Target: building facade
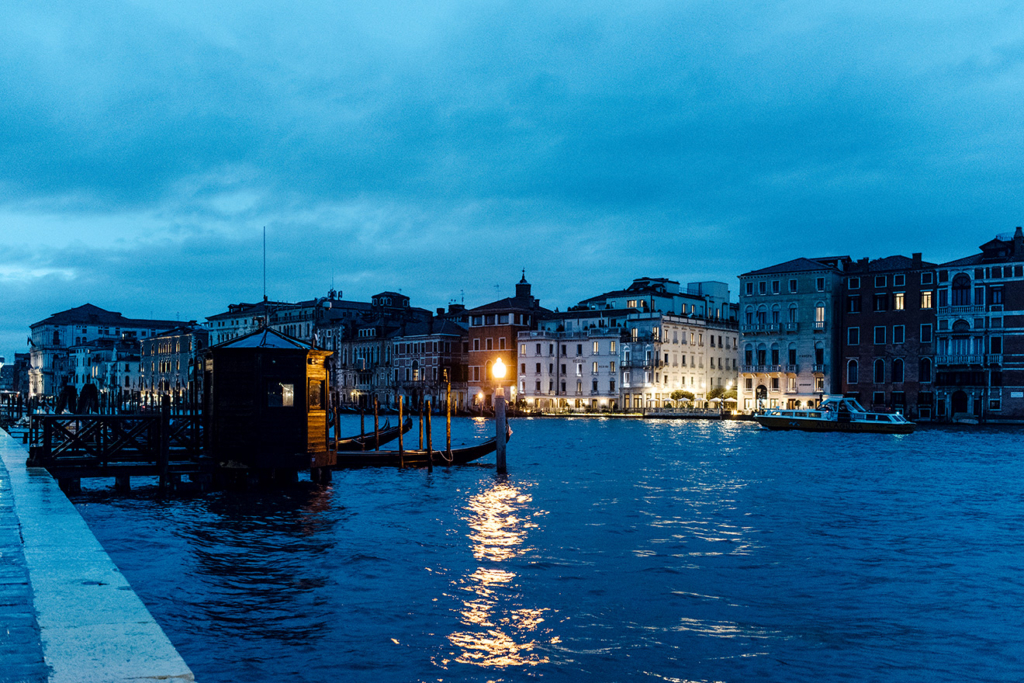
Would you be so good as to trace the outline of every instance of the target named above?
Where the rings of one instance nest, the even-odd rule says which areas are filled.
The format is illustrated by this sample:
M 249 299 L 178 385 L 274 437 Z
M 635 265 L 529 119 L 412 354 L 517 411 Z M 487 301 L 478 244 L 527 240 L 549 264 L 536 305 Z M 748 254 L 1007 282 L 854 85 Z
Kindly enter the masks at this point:
M 931 420 L 934 415 L 935 395 L 936 265 L 922 261 L 920 252 L 911 257 L 895 256 L 875 260 L 863 259 L 849 265 L 844 276 L 842 350 L 843 365 L 839 370 L 844 394 L 855 398 L 869 410 L 899 412 L 914 420 Z
M 746 412 L 772 407 L 798 408 L 817 404 L 822 395 L 842 391 L 841 374 L 835 369 L 840 353 L 842 287 L 844 273 L 850 262 L 849 256 L 812 259 L 801 258 L 740 275 L 740 314 L 741 374 L 738 395 L 739 409 Z
M 452 411 L 465 409 L 468 401 L 468 333 L 466 328 L 451 320 L 439 317 L 426 323 L 416 323 L 406 326 L 394 335 L 392 342 L 394 350 L 394 382 L 407 407 L 417 408 L 429 399 L 433 409 L 443 410 L 450 383 Z
M 201 382 L 202 372 L 196 373 L 195 364 L 200 355 L 209 345 L 209 330 L 193 322 L 146 339 L 141 342 L 142 389 L 147 397 L 168 395 L 180 399 L 189 395 L 197 376 Z
M 1018 226 L 1014 232 L 1000 235 L 979 247 L 981 253 L 939 265 L 937 273 L 937 317 L 935 375 L 935 414 L 941 419 L 975 419 L 992 422 L 1018 422 L 1024 419 L 1024 235 Z

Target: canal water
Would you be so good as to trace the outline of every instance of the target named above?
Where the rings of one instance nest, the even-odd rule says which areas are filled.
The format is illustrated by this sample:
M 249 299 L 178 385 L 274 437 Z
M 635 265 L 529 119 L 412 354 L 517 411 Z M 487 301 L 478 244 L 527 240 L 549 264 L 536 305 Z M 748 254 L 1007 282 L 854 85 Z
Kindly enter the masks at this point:
M 74 499 L 79 510 L 201 681 L 673 681 L 1020 681 L 1024 676 L 1024 497 L 1021 428 L 924 429 L 907 436 L 767 432 L 750 423 L 579 418 L 514 420 L 507 477 L 496 475 L 491 455 L 482 464 L 435 470 L 366 469 L 336 472 L 332 486 L 271 493 L 224 493 L 160 502 L 150 486 L 125 497 L 94 487 Z M 492 433 L 491 423 L 460 418 L 454 425 L 455 445 Z

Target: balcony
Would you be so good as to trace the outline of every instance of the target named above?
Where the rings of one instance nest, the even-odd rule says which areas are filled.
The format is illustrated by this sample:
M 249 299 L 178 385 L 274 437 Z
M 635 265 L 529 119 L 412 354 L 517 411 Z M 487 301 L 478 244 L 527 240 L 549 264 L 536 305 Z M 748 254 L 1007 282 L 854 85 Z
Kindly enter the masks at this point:
M 785 331 L 788 333 L 793 332 L 797 332 L 799 329 L 799 323 L 795 322 L 789 322 L 785 324 Z
M 938 355 L 936 358 L 936 364 L 945 366 L 966 365 L 981 365 L 983 362 L 983 355 Z
M 769 323 L 765 325 L 766 329 L 769 333 L 778 333 L 781 328 L 781 324 L 777 322 L 772 322 L 774 323 Z
M 816 374 L 825 374 L 827 365 L 823 364 L 814 364 L 812 367 L 812 372 Z
M 778 366 L 758 365 L 742 365 L 742 372 L 749 374 L 761 374 L 769 372 L 768 367 L 776 367 Z
M 826 326 L 825 321 L 815 321 L 813 324 L 813 328 L 815 332 L 824 331 Z
M 939 306 L 937 310 L 938 315 L 959 315 L 983 313 L 985 309 L 984 305 L 962 305 L 958 306 Z
M 792 374 L 799 374 L 799 366 L 794 364 L 787 364 L 785 367 L 785 372 Z
M 767 331 L 767 324 L 763 323 L 749 323 L 742 325 L 741 332 L 745 334 L 763 332 Z
M 781 365 L 772 365 L 762 366 L 766 369 L 763 371 L 770 373 L 780 373 L 783 371 Z
M 987 359 L 987 363 L 990 365 L 1002 365 L 1003 361 L 1003 354 L 988 354 Z

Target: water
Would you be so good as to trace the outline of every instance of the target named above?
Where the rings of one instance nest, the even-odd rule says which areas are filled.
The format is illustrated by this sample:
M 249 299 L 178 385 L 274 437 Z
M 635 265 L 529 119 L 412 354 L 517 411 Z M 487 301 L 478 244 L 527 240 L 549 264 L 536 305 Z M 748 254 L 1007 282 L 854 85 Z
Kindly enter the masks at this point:
M 423 470 L 369 469 L 336 472 L 330 489 L 306 487 L 283 493 L 222 493 L 158 503 L 149 487 L 127 498 L 95 489 L 75 498 L 78 508 L 201 681 L 617 681 L 1018 681 L 1024 678 L 1024 501 L 1019 429 L 923 430 L 910 436 L 767 432 L 745 422 L 533 419 L 514 421 L 507 478 L 495 474 L 492 455 L 481 465 Z M 483 421 L 456 420 L 455 445 L 494 429 Z

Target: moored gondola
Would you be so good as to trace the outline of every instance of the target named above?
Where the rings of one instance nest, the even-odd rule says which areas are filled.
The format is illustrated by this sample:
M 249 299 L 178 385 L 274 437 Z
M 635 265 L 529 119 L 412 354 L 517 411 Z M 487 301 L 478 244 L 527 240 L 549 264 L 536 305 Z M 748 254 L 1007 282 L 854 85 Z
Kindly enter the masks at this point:
M 378 466 L 426 466 L 431 458 L 434 465 L 454 465 L 470 463 L 496 451 L 496 436 L 482 442 L 463 448 L 452 449 L 450 457 L 444 449 L 418 449 L 406 450 L 401 453 L 397 450 L 381 451 L 347 451 L 338 453 L 335 468 Z M 506 432 L 506 442 L 511 438 L 512 430 Z
M 338 439 L 337 448 L 338 452 L 347 451 L 358 451 L 373 448 L 378 444 L 384 444 L 397 439 L 399 434 L 399 427 L 390 427 L 389 421 L 385 421 L 383 428 L 379 430 L 376 440 L 373 431 L 364 434 Z M 409 432 L 413 426 L 412 418 L 406 418 L 401 430 L 403 434 Z

